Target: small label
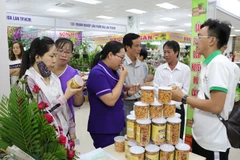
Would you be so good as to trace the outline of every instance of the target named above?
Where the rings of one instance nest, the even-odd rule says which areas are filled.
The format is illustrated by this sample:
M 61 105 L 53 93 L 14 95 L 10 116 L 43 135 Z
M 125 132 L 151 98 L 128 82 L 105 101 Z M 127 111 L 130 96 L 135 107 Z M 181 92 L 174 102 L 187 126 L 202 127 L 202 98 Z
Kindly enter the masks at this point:
M 138 157 L 137 157 L 130 155 L 130 160 L 139 160 Z
M 165 138 L 165 135 L 166 125 L 156 126 L 157 125 L 152 125 L 152 140 L 153 140 L 157 142 L 164 142 Z
M 154 155 L 150 155 L 146 153 L 145 156 L 145 160 L 158 160 L 159 158 L 159 154 Z
M 171 137 L 171 125 L 167 124 L 167 132 L 166 137 L 167 141 L 170 141 Z
M 136 138 L 136 140 L 139 144 L 140 142 L 140 127 L 141 126 L 137 125 Z
M 127 136 L 130 138 L 134 138 L 134 122 L 129 122 L 128 120 L 127 125 Z

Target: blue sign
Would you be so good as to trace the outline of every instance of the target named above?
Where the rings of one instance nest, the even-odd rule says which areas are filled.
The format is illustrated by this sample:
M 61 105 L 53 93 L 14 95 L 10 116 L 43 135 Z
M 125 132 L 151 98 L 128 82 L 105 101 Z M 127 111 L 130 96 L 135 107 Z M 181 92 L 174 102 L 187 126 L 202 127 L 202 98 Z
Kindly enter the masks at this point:
M 116 27 L 115 26 L 98 24 L 83 23 L 75 22 L 77 23 L 73 22 L 70 22 L 70 25 L 73 26 L 83 27 L 90 28 L 107 29 L 105 30 L 116 30 Z
M 7 20 L 16 21 L 21 21 L 28 22 L 32 22 L 32 19 L 29 17 L 15 16 L 8 15 L 6 16 Z

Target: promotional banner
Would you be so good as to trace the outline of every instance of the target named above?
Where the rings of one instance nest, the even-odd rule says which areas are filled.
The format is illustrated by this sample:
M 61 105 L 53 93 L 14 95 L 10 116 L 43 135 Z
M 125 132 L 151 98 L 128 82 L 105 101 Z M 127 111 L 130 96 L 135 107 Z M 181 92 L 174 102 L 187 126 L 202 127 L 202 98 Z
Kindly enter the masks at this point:
M 200 29 L 201 24 L 206 20 L 207 16 L 206 12 L 207 10 L 208 0 L 192 0 L 192 20 L 191 39 L 190 65 L 191 71 L 191 75 L 190 88 L 189 95 L 193 96 L 197 96 L 198 92 L 199 79 L 201 68 L 201 63 L 204 59 L 204 57 L 198 54 L 196 50 L 196 45 L 198 33 Z M 188 145 L 192 146 L 192 131 L 193 117 L 194 109 L 193 111 L 193 106 L 188 106 L 187 111 L 187 119 L 185 137 L 185 143 L 190 144 Z

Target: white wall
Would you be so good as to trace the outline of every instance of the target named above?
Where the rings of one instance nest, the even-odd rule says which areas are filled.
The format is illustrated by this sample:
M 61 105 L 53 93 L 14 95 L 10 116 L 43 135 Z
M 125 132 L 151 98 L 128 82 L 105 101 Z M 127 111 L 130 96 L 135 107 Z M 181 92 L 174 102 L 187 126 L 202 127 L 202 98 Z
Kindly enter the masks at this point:
M 8 96 L 10 91 L 10 87 L 9 72 L 9 64 L 8 51 L 7 34 L 7 29 L 6 12 L 6 0 L 1 0 L 0 3 L 0 27 L 1 25 L 0 34 L 1 39 L 0 42 L 0 78 L 1 82 L 0 83 L 0 98 L 4 95 Z

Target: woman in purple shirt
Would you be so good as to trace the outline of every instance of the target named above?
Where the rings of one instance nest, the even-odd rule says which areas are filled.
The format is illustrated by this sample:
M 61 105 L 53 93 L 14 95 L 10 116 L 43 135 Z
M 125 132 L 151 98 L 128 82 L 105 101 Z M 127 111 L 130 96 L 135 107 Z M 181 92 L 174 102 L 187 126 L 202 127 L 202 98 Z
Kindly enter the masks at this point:
M 90 113 L 88 123 L 88 130 L 93 140 L 95 148 L 104 147 L 110 145 L 114 143 L 114 137 L 119 135 L 122 130 L 124 126 L 124 122 L 123 97 L 134 93 L 132 91 L 124 92 L 124 80 L 128 73 L 125 67 L 122 66 L 123 61 L 125 53 L 124 46 L 120 43 L 115 41 L 111 41 L 106 44 L 101 52 L 96 55 L 93 64 L 92 69 L 89 75 L 87 83 L 87 87 L 88 95 L 90 106 Z M 117 72 L 119 69 L 119 73 Z

